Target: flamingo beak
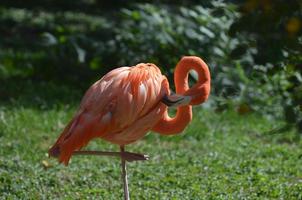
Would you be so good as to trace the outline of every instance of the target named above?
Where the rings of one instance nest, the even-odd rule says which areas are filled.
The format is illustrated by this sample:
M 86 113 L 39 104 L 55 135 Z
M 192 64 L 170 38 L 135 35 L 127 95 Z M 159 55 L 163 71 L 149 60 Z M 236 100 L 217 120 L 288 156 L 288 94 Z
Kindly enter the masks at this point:
M 190 101 L 191 103 L 192 97 L 188 96 L 181 95 L 175 94 L 174 94 L 167 96 L 167 95 L 163 97 L 162 102 L 169 107 L 177 107 L 182 106 L 189 105 Z

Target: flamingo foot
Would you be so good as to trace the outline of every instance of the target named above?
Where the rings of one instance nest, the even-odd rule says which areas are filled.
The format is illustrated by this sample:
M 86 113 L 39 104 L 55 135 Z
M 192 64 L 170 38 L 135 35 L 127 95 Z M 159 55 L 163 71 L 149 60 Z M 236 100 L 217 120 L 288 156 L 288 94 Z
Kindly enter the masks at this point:
M 129 152 L 125 151 L 126 152 L 121 152 L 121 155 L 122 159 L 123 159 L 129 162 L 138 161 L 142 161 L 149 160 L 149 156 L 147 155 L 136 153 Z

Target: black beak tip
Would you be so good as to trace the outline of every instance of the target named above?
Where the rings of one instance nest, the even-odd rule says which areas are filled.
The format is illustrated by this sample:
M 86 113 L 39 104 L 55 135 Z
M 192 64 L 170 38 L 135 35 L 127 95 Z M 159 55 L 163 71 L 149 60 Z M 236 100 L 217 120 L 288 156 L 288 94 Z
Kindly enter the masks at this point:
M 168 97 L 170 96 L 165 95 L 161 101 L 166 105 L 169 107 L 173 106 L 174 105 L 180 101 L 184 100 L 182 99 L 184 98 L 180 98 L 175 100 L 172 100 Z

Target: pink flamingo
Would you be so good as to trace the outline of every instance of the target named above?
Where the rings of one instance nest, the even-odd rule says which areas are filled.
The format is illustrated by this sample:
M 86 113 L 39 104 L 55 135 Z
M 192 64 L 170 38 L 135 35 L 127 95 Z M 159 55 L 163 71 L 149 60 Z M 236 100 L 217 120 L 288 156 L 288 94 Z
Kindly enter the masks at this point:
M 174 78 L 176 94 L 171 95 L 167 78 L 163 75 L 158 67 L 151 63 L 141 63 L 131 67 L 123 67 L 112 70 L 91 86 L 83 97 L 79 109 L 73 118 L 65 128 L 56 142 L 49 150 L 49 156 L 58 157 L 59 161 L 67 165 L 72 155 L 99 155 L 120 156 L 122 161 L 124 187 L 125 199 L 129 199 L 128 187 L 125 161 L 147 160 L 148 156 L 141 154 L 126 152 L 123 147 L 142 138 L 147 132 L 151 130 L 164 135 L 171 135 L 181 133 L 192 119 L 192 105 L 200 104 L 207 100 L 210 92 L 210 73 L 208 67 L 204 61 L 198 57 L 192 56 L 185 56 L 179 62 L 176 67 L 174 74 Z M 121 152 L 79 151 L 83 147 L 93 138 L 101 138 L 114 144 L 119 144 Z M 196 71 L 198 75 L 198 80 L 190 89 L 188 83 L 188 75 L 190 70 Z M 172 106 L 177 107 L 177 112 L 174 118 L 169 117 L 167 106 Z

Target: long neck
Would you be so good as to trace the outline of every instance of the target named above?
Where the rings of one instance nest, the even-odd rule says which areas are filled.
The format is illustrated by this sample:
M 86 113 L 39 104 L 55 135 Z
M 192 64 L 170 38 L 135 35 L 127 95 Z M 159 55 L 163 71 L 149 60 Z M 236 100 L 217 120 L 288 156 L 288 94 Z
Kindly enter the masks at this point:
M 188 56 L 183 58 L 182 58 L 180 62 L 177 64 L 175 71 L 174 77 L 176 88 L 176 93 L 192 97 L 192 102 L 191 100 L 190 105 L 195 105 L 200 104 L 207 100 L 208 97 L 210 92 L 210 73 L 208 67 L 205 62 L 201 59 L 197 57 L 193 56 Z M 197 82 L 192 86 L 194 87 L 189 88 L 188 81 L 188 75 L 190 70 L 194 70 L 198 75 L 198 78 Z
M 171 135 L 179 133 L 181 133 L 188 124 L 192 119 L 192 106 L 183 106 L 177 108 L 177 112 L 175 116 L 176 117 L 171 118 L 169 115 L 167 109 L 164 113 L 162 118 L 161 119 L 152 129 L 154 131 L 164 135 Z
M 177 65 L 174 74 L 174 80 L 177 94 L 187 95 L 193 97 L 189 105 L 178 107 L 175 117 L 171 118 L 166 110 L 162 118 L 152 129 L 152 130 L 160 133 L 166 135 L 170 135 L 179 133 L 183 131 L 184 129 L 192 119 L 192 105 L 200 104 L 205 101 L 208 97 L 210 90 L 210 74 L 207 66 L 200 58 L 192 56 L 183 57 Z M 190 70 L 195 70 L 198 74 L 198 80 L 196 84 L 191 88 L 189 88 L 188 79 L 188 75 Z

